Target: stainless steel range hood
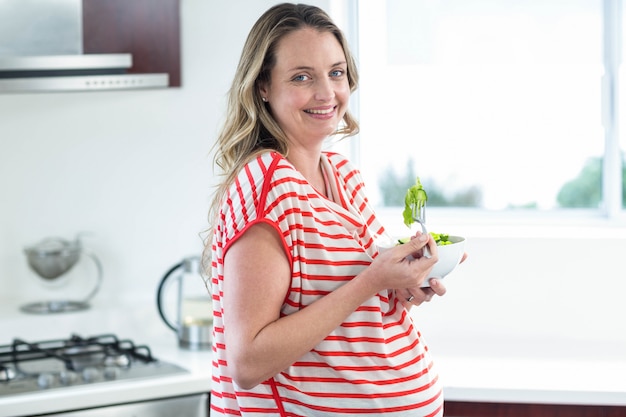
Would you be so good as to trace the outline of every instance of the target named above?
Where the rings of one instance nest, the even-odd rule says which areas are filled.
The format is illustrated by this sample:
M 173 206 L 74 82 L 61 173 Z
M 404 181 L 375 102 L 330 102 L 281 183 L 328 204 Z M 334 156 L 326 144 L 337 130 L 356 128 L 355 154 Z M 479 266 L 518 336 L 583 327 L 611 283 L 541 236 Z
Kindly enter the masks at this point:
M 105 90 L 120 90 L 168 87 L 169 83 L 169 74 L 128 74 L 127 70 L 132 67 L 132 56 L 128 54 L 83 54 L 82 33 L 82 0 L 0 0 L 0 93 Z

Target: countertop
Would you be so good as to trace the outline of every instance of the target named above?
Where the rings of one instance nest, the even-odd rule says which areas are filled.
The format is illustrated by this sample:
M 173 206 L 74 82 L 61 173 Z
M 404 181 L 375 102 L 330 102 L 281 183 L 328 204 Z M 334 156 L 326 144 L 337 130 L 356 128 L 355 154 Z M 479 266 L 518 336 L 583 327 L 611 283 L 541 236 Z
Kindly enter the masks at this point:
M 176 364 L 190 371 L 184 374 L 141 380 L 117 381 L 59 389 L 42 390 L 34 393 L 0 397 L 0 417 L 27 416 L 66 410 L 69 403 L 73 409 L 147 400 L 152 399 L 210 392 L 211 364 L 211 351 L 191 351 L 178 348 L 176 334 L 162 323 L 152 298 L 140 301 L 118 301 L 111 303 L 96 300 L 91 309 L 79 312 L 44 315 L 25 314 L 19 310 L 19 303 L 13 300 L 0 300 L 0 345 L 8 345 L 16 338 L 34 342 L 69 338 L 73 334 L 85 337 L 114 333 L 119 339 L 130 339 L 137 345 L 147 345 L 156 359 Z
M 70 400 L 73 408 L 119 403 L 190 394 L 210 391 L 211 367 L 211 351 L 189 351 L 178 347 L 175 333 L 162 323 L 152 299 L 136 300 L 131 299 L 112 302 L 96 301 L 92 309 L 81 312 L 50 315 L 35 315 L 22 313 L 16 301 L 0 300 L 0 345 L 10 344 L 17 337 L 30 341 L 61 339 L 76 334 L 84 337 L 102 334 L 114 334 L 122 339 L 131 339 L 137 344 L 147 344 L 157 359 L 177 364 L 188 370 L 189 374 L 136 381 L 118 381 L 106 387 L 101 384 L 40 392 L 4 398 L 0 397 L 0 417 L 21 416 L 64 410 Z M 626 355 L 608 358 L 597 355 L 592 359 L 578 359 L 574 357 L 483 357 L 471 355 L 436 354 L 435 358 L 444 386 L 446 400 L 453 401 L 566 404 L 626 406 Z
M 444 386 L 444 396 L 447 401 L 456 401 L 504 403 L 549 404 L 615 406 L 626 406 L 626 361 L 604 360 L 585 360 L 573 358 L 560 359 L 548 358 L 514 358 L 510 357 L 494 358 L 460 357 L 443 356 L 436 359 Z

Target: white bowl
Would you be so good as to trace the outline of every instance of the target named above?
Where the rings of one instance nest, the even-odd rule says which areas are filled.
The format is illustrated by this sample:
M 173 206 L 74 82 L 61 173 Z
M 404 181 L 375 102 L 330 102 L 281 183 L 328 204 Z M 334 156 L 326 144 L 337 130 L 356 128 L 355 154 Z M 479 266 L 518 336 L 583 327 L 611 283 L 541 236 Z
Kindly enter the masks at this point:
M 465 251 L 465 243 L 466 241 L 464 237 L 456 236 L 449 236 L 449 240 L 454 243 L 450 244 L 437 246 L 438 258 L 438 262 L 433 267 L 429 276 L 429 278 L 435 278 L 442 279 L 454 270 L 461 260 Z M 428 279 L 421 285 L 425 287 L 429 286 Z

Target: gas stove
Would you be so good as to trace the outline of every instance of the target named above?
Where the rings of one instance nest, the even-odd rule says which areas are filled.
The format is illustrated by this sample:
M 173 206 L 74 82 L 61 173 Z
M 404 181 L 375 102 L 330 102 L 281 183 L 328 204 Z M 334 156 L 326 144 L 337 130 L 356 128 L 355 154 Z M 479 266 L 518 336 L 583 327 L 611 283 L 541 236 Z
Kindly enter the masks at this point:
M 55 390 L 90 384 L 111 384 L 117 381 L 125 381 L 187 373 L 188 371 L 176 365 L 160 361 L 153 357 L 148 346 L 136 345 L 131 340 L 120 340 L 114 335 L 104 334 L 86 338 L 73 334 L 68 339 L 33 342 L 16 339 L 9 345 L 0 346 L 0 397 L 46 390 Z

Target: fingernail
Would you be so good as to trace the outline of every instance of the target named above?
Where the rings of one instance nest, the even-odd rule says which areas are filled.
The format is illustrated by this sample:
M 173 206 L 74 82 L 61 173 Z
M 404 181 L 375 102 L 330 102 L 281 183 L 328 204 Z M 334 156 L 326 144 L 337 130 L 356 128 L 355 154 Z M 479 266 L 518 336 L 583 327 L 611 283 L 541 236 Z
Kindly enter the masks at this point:
M 428 240 L 428 236 L 427 234 L 423 234 L 419 236 L 419 240 L 423 242 Z

